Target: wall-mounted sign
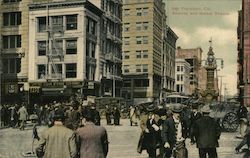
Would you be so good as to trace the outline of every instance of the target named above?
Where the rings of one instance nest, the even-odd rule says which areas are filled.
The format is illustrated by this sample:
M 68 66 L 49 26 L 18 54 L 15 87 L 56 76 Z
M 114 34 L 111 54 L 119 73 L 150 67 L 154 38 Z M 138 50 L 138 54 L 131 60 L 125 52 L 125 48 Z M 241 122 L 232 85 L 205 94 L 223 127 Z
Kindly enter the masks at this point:
M 29 90 L 30 93 L 40 93 L 40 87 L 38 86 L 32 86 L 34 87 L 30 87 Z
M 9 84 L 8 87 L 8 93 L 12 94 L 15 93 L 15 85 L 11 84 Z

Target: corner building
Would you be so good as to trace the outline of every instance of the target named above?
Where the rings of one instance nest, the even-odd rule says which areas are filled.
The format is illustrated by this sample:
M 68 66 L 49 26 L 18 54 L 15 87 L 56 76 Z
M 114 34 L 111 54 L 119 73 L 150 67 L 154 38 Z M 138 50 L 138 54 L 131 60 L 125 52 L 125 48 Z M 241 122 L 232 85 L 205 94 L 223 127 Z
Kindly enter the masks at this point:
M 79 93 L 84 97 L 89 96 L 87 95 L 97 96 L 101 95 L 100 86 L 101 88 L 101 74 L 102 70 L 101 65 L 101 42 L 102 18 L 103 12 L 93 4 L 87 1 L 55 1 L 48 3 L 34 3 L 29 6 L 29 70 L 28 78 L 30 89 L 30 100 L 38 102 L 39 101 L 44 102 L 54 100 L 62 101 L 67 100 L 74 94 Z

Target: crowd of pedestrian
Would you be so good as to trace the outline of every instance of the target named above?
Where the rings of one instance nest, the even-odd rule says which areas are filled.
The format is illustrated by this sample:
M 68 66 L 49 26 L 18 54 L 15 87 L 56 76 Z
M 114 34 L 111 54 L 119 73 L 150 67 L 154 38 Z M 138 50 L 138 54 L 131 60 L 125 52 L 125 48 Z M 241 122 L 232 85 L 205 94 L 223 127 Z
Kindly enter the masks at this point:
M 19 104 L 15 104 L 11 105 L 4 105 L 0 107 L 1 119 L 1 127 L 8 127 L 19 128 L 20 130 L 24 130 L 25 122 L 26 121 L 28 117 L 28 113 L 25 104 L 17 105 Z
M 39 144 L 36 150 L 37 156 L 47 158 L 80 158 L 105 158 L 108 153 L 108 137 L 106 129 L 101 126 L 101 116 L 94 103 L 89 103 L 86 105 L 81 105 L 77 102 L 65 103 L 59 103 L 54 101 L 53 103 L 44 105 L 35 104 L 33 109 L 28 111 L 25 104 L 19 105 L 4 105 L 0 108 L 1 112 L 1 118 L 3 125 L 24 130 L 26 121 L 33 115 L 36 116 L 38 125 L 46 125 L 50 128 L 37 137 L 39 140 Z M 220 146 L 218 142 L 221 132 L 219 122 L 209 116 L 210 110 L 209 106 L 204 106 L 198 110 L 199 105 L 195 103 L 190 107 L 177 105 L 169 109 L 164 108 L 153 104 L 146 106 L 131 106 L 129 109 L 129 117 L 131 126 L 139 124 L 142 131 L 140 137 L 137 150 L 140 154 L 144 150 L 146 150 L 150 158 L 156 158 L 157 156 L 163 158 L 188 158 L 188 151 L 186 147 L 187 139 L 190 139 L 190 145 L 196 144 L 200 158 L 218 158 L 216 148 Z M 250 147 L 250 124 L 247 117 L 247 109 L 244 107 L 240 107 L 237 114 L 241 121 L 240 132 L 243 139 L 235 149 L 237 153 L 246 144 Z M 115 106 L 106 105 L 104 111 L 107 123 L 107 125 L 120 125 L 121 112 L 119 108 Z M 155 154 L 158 148 L 161 155 Z
M 190 138 L 190 145 L 195 144 L 199 151 L 200 158 L 216 158 L 218 157 L 216 149 L 219 146 L 218 141 L 220 137 L 221 132 L 219 123 L 209 116 L 210 110 L 209 106 L 205 106 L 200 110 L 198 112 L 198 104 L 192 104 L 192 111 L 189 112 L 189 108 L 184 106 L 176 105 L 178 106 L 173 106 L 171 110 L 168 110 L 164 108 L 157 108 L 153 105 L 149 106 L 146 108 L 142 109 L 140 116 L 140 126 L 142 130 L 138 145 L 137 151 L 140 153 L 144 150 L 146 150 L 150 158 L 156 158 L 157 156 L 163 158 L 168 158 L 172 157 L 177 158 L 188 158 L 188 151 L 186 147 L 186 140 Z M 160 152 L 160 156 L 156 154 L 157 148 Z
M 4 105 L 0 107 L 1 119 L 1 127 L 10 127 L 17 128 L 19 127 L 22 131 L 24 128 L 27 120 L 31 121 L 35 120 L 38 124 L 39 125 L 47 125 L 51 127 L 53 124 L 53 118 L 55 114 L 55 110 L 60 109 L 62 109 L 65 115 L 65 125 L 67 126 L 71 129 L 76 129 L 80 124 L 80 123 L 82 112 L 85 108 L 90 107 L 95 113 L 95 124 L 100 125 L 100 120 L 101 118 L 99 112 L 96 108 L 95 104 L 90 103 L 87 105 L 80 105 L 79 103 L 75 102 L 70 102 L 72 103 L 64 102 L 62 103 L 54 101 L 51 103 L 42 105 L 36 104 L 31 108 L 27 110 L 27 105 L 25 104 L 17 105 L 19 104 L 8 105 Z

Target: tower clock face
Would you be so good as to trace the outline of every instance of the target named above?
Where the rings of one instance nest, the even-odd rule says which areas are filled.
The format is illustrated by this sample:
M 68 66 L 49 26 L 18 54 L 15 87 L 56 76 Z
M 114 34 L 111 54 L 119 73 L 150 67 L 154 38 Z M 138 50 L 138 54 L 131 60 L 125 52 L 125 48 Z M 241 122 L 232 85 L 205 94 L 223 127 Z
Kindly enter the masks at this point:
M 208 58 L 208 62 L 211 64 L 213 62 L 214 58 L 212 55 L 209 55 Z

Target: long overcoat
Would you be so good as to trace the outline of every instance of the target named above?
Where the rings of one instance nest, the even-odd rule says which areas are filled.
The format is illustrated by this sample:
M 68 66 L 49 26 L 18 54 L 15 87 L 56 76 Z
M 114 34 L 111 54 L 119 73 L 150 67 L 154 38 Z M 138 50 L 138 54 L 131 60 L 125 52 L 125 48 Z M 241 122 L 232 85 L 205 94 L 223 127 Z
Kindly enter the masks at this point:
M 19 118 L 19 120 L 25 120 L 23 121 L 27 120 L 28 114 L 26 108 L 24 106 L 22 107 L 18 110 Z
M 43 133 L 39 142 L 39 145 L 36 150 L 38 154 L 44 151 L 44 157 L 42 158 L 75 158 L 77 154 L 76 141 L 74 132 L 71 130 L 62 125 L 55 125 L 53 126 Z
M 80 158 L 104 158 L 107 156 L 108 150 L 108 138 L 107 133 L 105 128 L 101 126 L 96 126 L 94 123 L 88 122 L 85 126 L 78 129 L 77 130 L 77 135 L 79 136 L 80 142 Z
M 196 140 L 197 148 L 212 148 L 219 147 L 218 140 L 220 136 L 221 132 L 220 127 L 218 122 L 217 122 L 212 118 L 208 116 L 203 116 L 195 122 L 193 128 L 195 129 L 191 130 L 195 133 L 192 135 L 194 135 Z

